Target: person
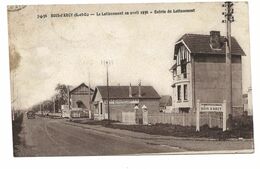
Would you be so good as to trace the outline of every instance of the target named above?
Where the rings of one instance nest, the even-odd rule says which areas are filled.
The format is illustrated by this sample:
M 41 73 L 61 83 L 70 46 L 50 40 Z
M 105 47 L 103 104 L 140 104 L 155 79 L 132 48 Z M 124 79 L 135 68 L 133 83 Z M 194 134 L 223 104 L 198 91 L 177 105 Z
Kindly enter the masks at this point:
M 233 129 L 234 124 L 232 123 L 234 123 L 232 114 L 230 114 L 228 115 L 227 124 L 227 130 L 229 131 Z

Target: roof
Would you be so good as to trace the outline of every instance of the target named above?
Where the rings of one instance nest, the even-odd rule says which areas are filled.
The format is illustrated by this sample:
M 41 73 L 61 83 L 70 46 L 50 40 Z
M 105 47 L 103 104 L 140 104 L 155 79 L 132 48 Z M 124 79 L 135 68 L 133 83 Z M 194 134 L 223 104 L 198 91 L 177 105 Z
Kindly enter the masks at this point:
M 129 97 L 129 86 L 109 86 L 109 98 L 114 99 L 127 99 L 132 98 L 155 99 L 160 99 L 160 97 L 156 90 L 151 86 L 141 86 L 141 97 L 139 97 L 138 92 L 138 86 L 131 86 L 132 90 L 132 97 Z M 107 98 L 107 86 L 97 86 L 94 93 L 93 99 L 94 101 L 97 91 L 101 92 L 100 93 L 102 98 Z
M 175 70 L 177 67 L 177 63 L 175 63 L 170 69 L 170 71 Z
M 71 93 L 72 93 L 81 87 L 85 87 L 89 89 L 89 88 L 85 83 L 81 83 L 79 86 L 75 87 L 69 86 L 70 92 Z M 90 88 L 91 92 L 94 92 L 94 90 Z
M 165 95 L 161 96 L 161 98 L 159 102 L 159 106 L 162 107 L 168 106 L 172 106 L 172 97 L 169 95 Z
M 178 45 L 178 43 L 182 42 L 182 43 L 184 42 L 186 46 L 190 51 L 191 53 L 202 54 L 225 54 L 225 45 L 223 45 L 221 49 L 215 50 L 217 49 L 212 49 L 209 43 L 210 41 L 210 35 L 194 34 L 185 34 L 176 42 L 175 49 Z M 245 56 L 245 54 L 243 50 L 240 46 L 237 41 L 233 36 L 231 39 L 231 50 L 232 55 L 240 55 Z M 222 36 L 221 35 L 220 39 L 223 43 L 225 38 L 226 37 Z M 176 49 L 175 51 L 177 52 Z M 174 57 L 175 59 L 175 56 Z

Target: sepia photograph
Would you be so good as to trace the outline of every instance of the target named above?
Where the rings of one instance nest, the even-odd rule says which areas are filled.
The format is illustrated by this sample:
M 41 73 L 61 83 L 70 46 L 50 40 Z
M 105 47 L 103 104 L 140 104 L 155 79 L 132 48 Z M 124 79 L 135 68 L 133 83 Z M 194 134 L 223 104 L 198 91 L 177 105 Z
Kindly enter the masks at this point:
M 254 153 L 253 111 L 252 96 L 248 2 L 223 2 L 148 3 L 106 4 L 91 4 L 7 5 L 7 11 L 11 101 L 12 133 L 13 157 L 85 156 L 158 155 L 209 154 L 244 154 Z

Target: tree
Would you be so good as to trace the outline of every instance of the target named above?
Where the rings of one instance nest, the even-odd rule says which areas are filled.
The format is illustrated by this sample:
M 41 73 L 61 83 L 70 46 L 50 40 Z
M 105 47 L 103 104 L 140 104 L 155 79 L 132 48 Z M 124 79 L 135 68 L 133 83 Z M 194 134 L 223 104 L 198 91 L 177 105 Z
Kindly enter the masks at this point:
M 11 76 L 11 86 L 12 90 L 11 91 L 12 95 L 11 102 L 13 105 L 16 101 L 18 97 L 16 92 L 16 95 L 15 93 L 15 83 L 16 71 L 15 71 L 19 66 L 21 58 L 21 56 L 13 44 L 10 44 L 9 49 L 9 60 Z M 12 112 L 14 111 L 14 107 L 12 104 Z
M 21 60 L 21 56 L 19 52 L 17 50 L 13 44 L 12 43 L 9 47 L 9 56 L 10 70 L 11 72 L 17 69 L 19 66 Z
M 60 109 L 61 109 L 61 105 L 64 105 L 68 103 L 68 89 L 67 85 L 63 84 L 59 84 L 61 83 L 57 84 L 56 88 L 55 89 L 58 93 L 57 92 L 56 101 L 58 102 L 59 108 Z
M 53 110 L 53 102 L 50 100 L 45 100 L 43 103 L 42 107 L 43 111 L 52 112 Z

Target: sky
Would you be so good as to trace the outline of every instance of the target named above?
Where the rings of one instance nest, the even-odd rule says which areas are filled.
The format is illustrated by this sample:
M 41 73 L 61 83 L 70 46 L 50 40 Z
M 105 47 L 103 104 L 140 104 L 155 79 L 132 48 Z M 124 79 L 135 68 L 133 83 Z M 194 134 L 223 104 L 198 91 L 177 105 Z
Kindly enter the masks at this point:
M 91 87 L 98 85 L 106 85 L 106 66 L 101 62 L 108 59 L 113 62 L 109 67 L 109 71 L 110 85 L 137 85 L 140 79 L 143 85 L 152 85 L 162 95 L 167 94 L 172 95 L 172 76 L 169 70 L 173 64 L 173 60 L 174 44 L 183 34 L 188 33 L 209 34 L 210 30 L 217 30 L 221 31 L 221 35 L 225 35 L 225 25 L 221 22 L 223 18 L 222 13 L 224 10 L 220 3 L 165 3 L 161 4 L 154 4 L 82 5 L 56 5 L 26 6 L 25 8 L 15 12 L 8 12 L 9 44 L 13 44 L 21 56 L 21 61 L 18 68 L 10 74 L 15 75 L 11 83 L 14 87 L 12 91 L 12 97 L 18 99 L 13 105 L 18 108 L 27 108 L 39 102 L 52 97 L 55 92 L 54 90 L 57 83 L 61 83 L 76 86 L 84 82 L 88 85 L 90 80 Z M 248 13 L 248 6 L 246 2 L 240 2 L 234 4 L 234 11 L 235 21 L 232 25 L 232 36 L 234 36 L 245 52 L 246 56 L 242 58 L 243 82 L 243 91 L 245 92 L 251 85 L 249 36 Z M 141 11 L 167 10 L 170 9 L 195 9 L 195 12 L 186 13 L 150 14 L 144 15 L 140 14 Z M 49 14 L 62 14 L 65 13 L 91 13 L 95 16 L 69 17 L 59 17 L 51 18 Z M 138 15 L 96 16 L 96 13 L 115 12 L 120 12 L 127 11 L 132 12 L 139 11 Z M 36 17 L 47 13 L 48 18 L 42 19 Z

